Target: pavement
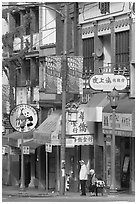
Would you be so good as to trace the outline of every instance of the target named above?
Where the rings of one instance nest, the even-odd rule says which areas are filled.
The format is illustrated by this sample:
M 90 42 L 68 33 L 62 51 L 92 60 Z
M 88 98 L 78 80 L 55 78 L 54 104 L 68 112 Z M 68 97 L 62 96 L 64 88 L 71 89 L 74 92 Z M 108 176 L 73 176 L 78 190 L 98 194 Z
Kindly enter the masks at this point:
M 10 196 L 33 197 L 52 197 L 59 196 L 57 197 L 62 196 L 59 193 L 59 192 L 50 191 L 46 192 L 47 191 L 43 189 L 29 188 L 25 188 L 25 190 L 22 190 L 18 187 L 9 186 L 3 185 L 2 188 L 2 194 L 3 198 L 5 196 Z M 112 197 L 113 199 L 114 195 L 116 197 L 122 198 L 120 197 L 126 197 L 130 198 L 129 197 L 134 201 L 135 199 L 135 195 L 136 194 L 132 193 L 121 191 L 122 192 L 118 192 L 114 194 L 107 193 L 109 194 L 104 194 L 103 197 L 107 197 L 105 196 Z M 80 192 L 67 192 L 69 191 L 65 192 L 65 196 L 75 197 L 76 198 L 80 197 Z M 100 195 L 96 197 L 101 197 Z M 88 192 L 87 195 L 89 194 Z

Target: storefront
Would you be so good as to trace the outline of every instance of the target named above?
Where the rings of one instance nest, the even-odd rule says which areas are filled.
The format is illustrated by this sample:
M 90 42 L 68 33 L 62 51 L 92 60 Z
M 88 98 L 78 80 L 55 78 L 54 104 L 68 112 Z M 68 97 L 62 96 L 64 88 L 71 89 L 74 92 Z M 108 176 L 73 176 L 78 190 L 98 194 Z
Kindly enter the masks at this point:
M 115 139 L 115 175 L 116 187 L 118 190 L 121 189 L 127 189 L 133 191 L 135 190 L 135 136 L 135 117 L 134 119 L 135 111 L 135 99 L 129 99 L 127 95 L 125 94 L 126 95 L 122 95 L 120 100 L 119 101 L 118 106 L 116 110 L 116 118 Z M 110 186 L 111 170 L 111 158 L 110 154 L 111 150 L 111 145 L 112 127 L 113 123 L 112 118 L 112 110 L 109 104 L 104 108 L 103 113 L 103 129 L 105 148 L 105 170 L 106 172 L 105 177 L 107 185 Z
M 21 141 L 22 133 L 16 131 L 6 135 L 3 135 L 2 140 L 3 151 L 2 158 L 2 183 L 5 185 L 19 186 L 21 173 L 21 157 L 20 159 L 21 153 L 20 147 Z M 23 133 L 24 136 L 24 142 L 32 139 L 33 135 L 33 131 L 31 131 L 29 132 Z M 29 159 L 30 155 L 25 155 L 24 158 L 24 166 L 26 167 L 29 161 Z M 28 179 L 27 172 L 31 171 L 30 170 L 30 168 L 28 168 L 27 167 L 25 176 L 26 184 Z
M 106 94 L 102 93 L 99 93 L 92 96 L 90 101 L 86 104 L 82 104 L 78 106 L 77 113 L 77 121 L 70 121 L 67 111 L 66 113 L 66 137 L 65 160 L 65 170 L 66 176 L 70 176 L 70 191 L 79 191 L 79 170 L 80 166 L 78 161 L 82 159 L 87 163 L 88 169 L 94 168 L 99 178 L 104 179 L 104 143 L 102 129 L 102 115 L 103 107 L 109 103 L 109 101 Z M 35 172 L 40 172 L 36 175 L 38 180 L 38 188 L 45 188 L 46 180 L 46 166 L 45 168 L 46 161 L 45 144 L 48 143 L 52 145 L 52 152 L 48 154 L 48 188 L 53 189 L 59 191 L 60 179 L 60 150 L 61 140 L 60 142 L 61 134 L 61 129 L 62 111 L 58 110 L 52 112 L 50 116 L 34 131 L 33 135 L 33 139 L 35 143 L 39 143 L 41 146 L 37 148 L 35 156 L 37 165 L 35 165 Z

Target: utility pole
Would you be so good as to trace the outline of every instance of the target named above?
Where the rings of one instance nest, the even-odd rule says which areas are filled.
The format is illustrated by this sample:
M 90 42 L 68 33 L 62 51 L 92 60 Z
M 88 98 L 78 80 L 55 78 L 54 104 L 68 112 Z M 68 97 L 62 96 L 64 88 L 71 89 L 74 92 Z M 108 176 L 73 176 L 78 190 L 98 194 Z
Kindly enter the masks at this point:
M 68 17 L 68 3 L 65 3 L 64 9 L 65 13 L 64 22 L 64 31 L 63 48 L 63 53 L 62 70 L 62 123 L 61 140 L 61 167 L 60 184 L 60 195 L 64 195 L 65 193 L 65 156 L 66 138 L 66 109 L 65 111 L 66 105 L 66 96 L 67 78 L 67 35 Z

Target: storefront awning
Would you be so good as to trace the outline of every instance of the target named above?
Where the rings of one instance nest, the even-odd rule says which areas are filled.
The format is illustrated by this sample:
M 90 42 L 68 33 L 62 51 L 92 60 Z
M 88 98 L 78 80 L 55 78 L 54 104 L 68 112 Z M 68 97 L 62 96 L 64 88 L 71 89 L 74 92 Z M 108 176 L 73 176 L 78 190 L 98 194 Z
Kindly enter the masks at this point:
M 23 146 L 28 146 L 32 149 L 36 149 L 38 147 L 42 145 L 37 143 L 33 140 L 35 139 L 30 139 L 30 140 L 23 143 Z
M 51 143 L 51 137 L 52 133 L 54 133 L 55 132 L 57 127 L 58 121 L 60 118 L 61 114 L 61 110 L 56 110 L 58 111 L 54 111 L 40 126 L 33 132 L 33 136 L 34 142 L 41 144 L 50 143 Z
M 26 132 L 23 133 L 19 132 L 16 131 L 9 134 L 3 135 L 2 139 L 3 143 L 9 145 L 14 146 L 18 146 L 18 140 L 22 138 L 22 134 L 23 134 L 23 139 L 29 139 L 33 138 L 33 132 L 35 130 L 31 130 L 33 131 Z
M 80 106 L 84 111 L 85 113 L 85 121 L 94 122 L 102 122 L 102 112 L 104 107 L 108 104 L 109 104 L 109 99 L 108 101 L 107 94 L 105 93 L 98 93 L 96 94 L 92 97 L 91 98 L 89 102 L 85 105 L 84 104 Z

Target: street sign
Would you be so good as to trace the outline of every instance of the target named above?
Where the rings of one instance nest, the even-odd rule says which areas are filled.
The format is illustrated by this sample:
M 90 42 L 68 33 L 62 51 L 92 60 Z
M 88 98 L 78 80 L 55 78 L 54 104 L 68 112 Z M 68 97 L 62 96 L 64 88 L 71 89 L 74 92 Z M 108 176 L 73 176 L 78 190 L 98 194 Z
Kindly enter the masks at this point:
M 126 77 L 125 77 L 122 75 L 115 75 L 112 73 L 108 73 L 110 74 L 105 74 L 95 75 L 90 78 L 89 83 L 91 88 L 95 90 L 112 91 L 115 86 L 116 90 L 122 90 L 126 88 L 127 86 L 127 81 Z
M 31 106 L 26 104 L 19 104 L 21 105 L 17 105 L 14 109 L 13 108 L 10 114 L 10 122 L 12 126 L 16 131 L 21 132 L 22 132 L 21 125 L 22 121 L 20 116 L 22 115 L 24 118 L 24 123 L 25 123 L 24 125 L 23 132 L 27 132 L 32 130 L 36 126 L 38 118 L 36 110 Z
M 52 144 L 50 144 L 46 143 L 46 152 L 50 152 L 51 154 L 52 150 Z
M 23 154 L 29 154 L 30 153 L 30 149 L 29 146 L 23 146 Z

